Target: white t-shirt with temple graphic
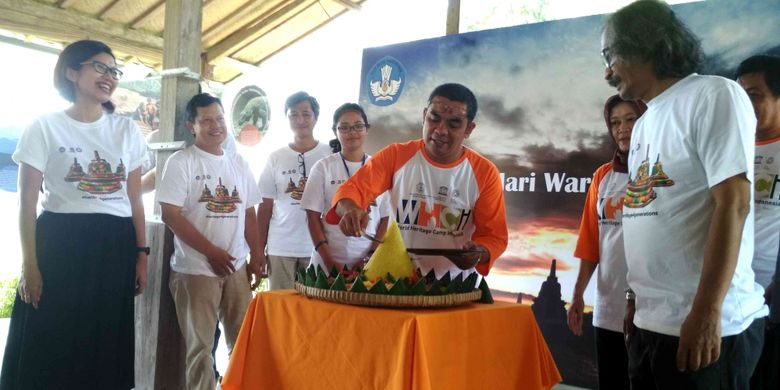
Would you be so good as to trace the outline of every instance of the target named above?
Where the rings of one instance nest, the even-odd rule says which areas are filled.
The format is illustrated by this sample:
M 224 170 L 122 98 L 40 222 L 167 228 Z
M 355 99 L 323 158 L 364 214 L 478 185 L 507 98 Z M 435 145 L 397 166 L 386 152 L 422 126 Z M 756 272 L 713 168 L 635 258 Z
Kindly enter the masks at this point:
M 354 162 L 343 160 L 340 154 L 336 153 L 324 158 L 315 164 L 311 171 L 302 200 L 302 208 L 324 214 L 329 210 L 334 195 L 339 186 L 363 166 L 363 162 Z M 361 237 L 347 237 L 341 231 L 338 225 L 323 223 L 323 228 L 330 251 L 336 261 L 342 264 L 352 264 L 363 259 L 367 255 L 372 243 L 368 239 Z M 371 234 L 376 234 L 377 227 L 381 218 L 390 216 L 390 208 L 388 196 L 385 192 L 377 198 L 370 206 L 369 221 L 366 231 Z M 324 263 L 317 251 L 312 250 L 310 263 L 324 267 Z M 366 155 L 366 159 L 371 157 Z
M 629 162 L 629 177 L 623 211 L 623 224 L 629 285 L 636 293 L 636 311 L 634 322 L 639 328 L 679 337 L 680 326 L 690 311 L 702 272 L 705 248 L 714 208 L 711 188 L 731 177 L 742 174 L 749 180 L 753 179 L 755 115 L 743 89 L 733 81 L 718 76 L 702 76 L 693 74 L 679 81 L 648 103 L 648 110 L 637 122 L 632 132 Z M 735 271 L 721 309 L 721 336 L 741 334 L 755 319 L 766 315 L 762 287 L 756 283 L 750 264 L 753 256 L 753 210 L 752 206 L 745 222 Z
M 755 217 L 755 246 L 752 267 L 756 275 L 756 281 L 765 288 L 769 285 L 775 272 L 779 247 L 780 233 L 780 138 L 756 142 L 754 193 Z
M 333 152 L 327 144 L 319 143 L 313 149 L 302 154 L 295 151 L 288 146 L 279 149 L 270 154 L 259 180 L 259 185 L 262 197 L 273 199 L 273 212 L 269 225 L 267 241 L 267 255 L 309 258 L 313 247 L 308 229 L 305 211 L 301 207 L 301 201 L 308 177 L 315 163 Z
M 243 158 L 237 154 L 213 155 L 193 145 L 183 150 L 176 152 L 167 160 L 157 193 L 157 202 L 170 204 L 181 208 L 182 215 L 204 236 L 214 245 L 228 252 L 235 258 L 233 264 L 236 270 L 244 265 L 251 250 L 245 238 L 245 220 L 246 210 L 261 202 L 260 193 L 249 166 Z M 175 250 L 171 260 L 171 268 L 177 272 L 194 275 L 217 276 L 210 267 L 205 256 L 175 236 L 174 241 Z
M 145 163 L 147 146 L 137 125 L 129 118 L 105 113 L 97 121 L 90 123 L 80 122 L 70 117 L 64 111 L 41 116 L 23 132 L 12 158 L 16 163 L 24 163 L 43 173 L 43 195 L 42 204 L 43 210 L 60 213 L 102 213 L 128 218 L 132 213 L 127 193 L 127 175 Z

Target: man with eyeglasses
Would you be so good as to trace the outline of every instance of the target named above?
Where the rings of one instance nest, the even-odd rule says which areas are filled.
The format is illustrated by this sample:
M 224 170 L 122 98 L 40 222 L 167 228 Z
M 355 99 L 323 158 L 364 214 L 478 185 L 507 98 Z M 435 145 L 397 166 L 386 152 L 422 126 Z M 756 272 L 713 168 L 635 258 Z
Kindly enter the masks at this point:
M 330 146 L 313 138 L 313 131 L 319 115 L 319 105 L 316 99 L 305 92 L 301 91 L 289 96 L 285 104 L 285 111 L 294 137 L 292 142 L 270 154 L 259 180 L 259 184 L 263 200 L 258 211 L 258 222 L 261 247 L 266 247 L 270 290 L 293 288 L 294 276 L 297 269 L 308 266 L 312 249 L 312 243 L 308 231 L 305 212 L 301 207 L 301 199 L 310 170 L 317 161 L 331 154 Z
M 494 164 L 463 144 L 476 127 L 474 120 L 477 110 L 477 101 L 472 91 L 460 84 L 450 83 L 435 87 L 422 113 L 423 127 L 422 132 L 423 138 L 401 144 L 393 144 L 381 150 L 337 190 L 333 198 L 333 206 L 326 217 L 327 223 L 339 223 L 343 233 L 349 236 L 361 236 L 368 222 L 366 210 L 368 204 L 380 194 L 389 190 L 391 198 L 390 204 L 406 245 L 410 248 L 458 249 L 475 250 L 457 257 L 429 256 L 416 256 L 415 262 L 424 274 L 434 270 L 438 278 L 449 272 L 452 278 L 464 271 L 464 277 L 475 272 L 485 276 L 508 245 L 508 235 L 503 190 L 498 170 Z
M 752 194 L 755 118 L 748 97 L 737 83 L 722 77 L 696 75 L 703 58 L 699 39 L 680 21 L 668 5 L 656 0 L 639 0 L 619 10 L 608 18 L 601 39 L 606 81 L 618 90 L 621 98 L 646 102 L 648 109 L 633 128 L 628 166 L 630 177 L 623 212 L 623 226 L 629 285 L 626 330 L 629 360 L 629 377 L 632 389 L 694 388 L 699 389 L 746 389 L 760 353 L 763 339 L 763 318 L 768 313 L 763 301 L 763 289 L 755 281 L 751 265 L 753 250 L 753 223 Z

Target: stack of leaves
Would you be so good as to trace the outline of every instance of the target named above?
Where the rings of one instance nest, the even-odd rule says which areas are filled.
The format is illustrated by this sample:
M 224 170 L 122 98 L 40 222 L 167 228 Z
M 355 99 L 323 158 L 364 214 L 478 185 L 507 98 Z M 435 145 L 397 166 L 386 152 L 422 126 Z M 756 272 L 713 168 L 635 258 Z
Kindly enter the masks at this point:
M 388 272 L 384 277 L 379 276 L 369 279 L 359 265 L 351 270 L 346 266 L 340 271 L 334 266 L 328 274 L 319 266 L 310 265 L 306 270 L 301 269 L 296 272 L 296 280 L 306 286 L 327 290 L 389 295 L 441 295 L 457 293 L 466 293 L 474 291 L 478 275 L 473 272 L 464 277 L 464 273 L 460 273 L 453 278 L 450 277 L 450 273 L 445 273 L 443 277 L 437 279 L 432 269 L 427 275 L 422 275 L 419 269 L 409 277 L 396 278 Z M 481 303 L 492 303 L 493 299 L 486 281 L 483 277 L 478 288 L 482 293 Z

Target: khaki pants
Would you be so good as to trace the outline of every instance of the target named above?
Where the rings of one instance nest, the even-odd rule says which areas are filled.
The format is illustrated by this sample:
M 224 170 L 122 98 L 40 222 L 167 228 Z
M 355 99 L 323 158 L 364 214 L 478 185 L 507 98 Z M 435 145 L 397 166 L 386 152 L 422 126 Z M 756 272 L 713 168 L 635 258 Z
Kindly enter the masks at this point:
M 310 257 L 289 257 L 268 255 L 269 290 L 288 289 L 294 289 L 295 273 L 298 269 L 305 268 L 309 265 Z
M 192 275 L 171 271 L 169 286 L 175 305 L 178 321 L 186 344 L 186 388 L 194 390 L 213 390 L 217 386 L 213 369 L 214 361 L 211 352 L 214 341 L 214 335 L 218 320 L 222 323 L 229 353 L 231 353 L 235 343 L 247 309 L 252 297 L 249 283 L 246 274 L 246 265 L 229 276 L 223 277 L 214 277 L 199 275 Z

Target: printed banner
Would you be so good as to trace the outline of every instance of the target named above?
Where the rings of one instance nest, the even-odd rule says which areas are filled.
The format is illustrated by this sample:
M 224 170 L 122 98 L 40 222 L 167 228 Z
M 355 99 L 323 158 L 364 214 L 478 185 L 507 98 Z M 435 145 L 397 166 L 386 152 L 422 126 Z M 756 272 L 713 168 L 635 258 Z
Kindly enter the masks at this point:
M 611 159 L 615 147 L 602 117 L 604 101 L 616 92 L 604 81 L 604 66 L 600 56 L 600 35 L 605 16 L 586 17 L 469 33 L 364 50 L 360 103 L 366 109 L 371 125 L 368 141 L 372 152 L 388 144 L 422 137 L 422 112 L 434 87 L 444 82 L 459 82 L 471 88 L 477 96 L 479 109 L 468 145 L 487 157 L 499 167 L 505 190 L 510 236 L 509 246 L 487 279 L 497 298 L 533 305 L 540 326 L 553 353 L 565 383 L 595 388 L 597 372 L 590 315 L 582 337 L 573 336 L 566 326 L 566 304 L 570 300 L 579 265 L 573 253 L 586 191 L 596 168 Z M 674 6 L 675 11 L 702 40 L 707 57 L 703 74 L 716 74 L 732 78 L 737 65 L 748 56 L 763 52 L 780 54 L 780 3 L 774 0 L 743 1 L 735 0 L 717 0 Z M 595 280 L 591 280 L 585 303 L 592 306 Z

